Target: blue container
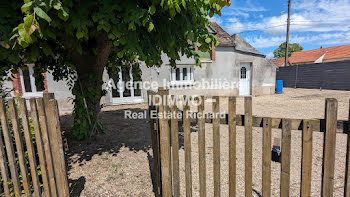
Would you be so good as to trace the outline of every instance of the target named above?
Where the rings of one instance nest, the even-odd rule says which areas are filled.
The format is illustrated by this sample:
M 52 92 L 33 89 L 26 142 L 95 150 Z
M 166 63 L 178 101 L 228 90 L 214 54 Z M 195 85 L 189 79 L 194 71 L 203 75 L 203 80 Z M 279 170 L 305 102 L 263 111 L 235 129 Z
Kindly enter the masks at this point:
M 276 80 L 275 92 L 278 94 L 284 93 L 283 92 L 283 80 Z

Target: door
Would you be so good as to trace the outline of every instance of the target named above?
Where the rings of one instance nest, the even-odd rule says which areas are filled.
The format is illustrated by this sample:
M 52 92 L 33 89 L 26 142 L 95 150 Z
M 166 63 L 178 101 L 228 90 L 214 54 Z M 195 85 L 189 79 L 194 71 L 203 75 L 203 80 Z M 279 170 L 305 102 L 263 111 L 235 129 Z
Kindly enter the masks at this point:
M 131 65 L 129 66 L 123 66 L 119 71 L 119 72 L 109 77 L 111 77 L 112 78 L 116 88 L 111 88 L 112 103 L 115 104 L 138 103 L 143 102 L 141 89 L 140 85 L 142 84 L 138 83 L 135 82 L 141 82 L 141 71 L 140 67 L 136 65 L 136 66 Z
M 250 95 L 250 85 L 251 71 L 251 67 L 250 63 L 243 63 L 240 65 L 239 78 L 239 95 L 241 96 Z

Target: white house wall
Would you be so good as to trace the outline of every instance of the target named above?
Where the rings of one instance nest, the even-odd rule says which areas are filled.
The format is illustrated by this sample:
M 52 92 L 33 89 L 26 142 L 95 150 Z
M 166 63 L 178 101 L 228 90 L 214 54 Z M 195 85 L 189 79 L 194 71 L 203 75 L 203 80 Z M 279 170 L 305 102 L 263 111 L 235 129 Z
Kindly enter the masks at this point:
M 274 93 L 275 85 L 276 67 L 265 58 L 260 56 L 236 52 L 233 47 L 218 47 L 216 50 L 216 60 L 213 62 L 204 62 L 201 67 L 194 66 L 194 80 L 199 81 L 203 80 L 210 81 L 217 79 L 222 81 L 226 80 L 233 85 L 232 89 L 204 90 L 184 89 L 182 90 L 170 89 L 170 94 L 183 94 L 211 96 L 217 95 L 220 96 L 234 96 L 239 94 L 238 90 L 239 84 L 239 73 L 240 63 L 251 63 L 252 67 L 251 90 L 252 95 L 259 95 L 272 94 Z M 171 66 L 170 66 L 166 56 L 164 54 L 164 64 L 160 67 L 147 68 L 144 64 L 142 67 L 142 77 L 143 81 L 156 81 L 163 86 L 163 80 L 170 81 L 171 73 Z M 181 61 L 177 61 L 177 65 L 195 65 L 195 61 L 186 57 L 182 57 Z

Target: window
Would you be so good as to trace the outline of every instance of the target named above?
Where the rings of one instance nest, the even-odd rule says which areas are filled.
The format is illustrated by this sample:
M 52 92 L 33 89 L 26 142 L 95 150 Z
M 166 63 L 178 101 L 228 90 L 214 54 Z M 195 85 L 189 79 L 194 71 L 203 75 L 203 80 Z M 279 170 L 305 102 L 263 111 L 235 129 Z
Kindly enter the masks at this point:
M 42 92 L 43 90 L 42 85 L 36 85 L 36 81 L 35 81 L 33 65 L 28 65 L 27 67 L 23 68 L 20 70 L 21 82 L 23 93 L 33 93 Z M 43 83 L 42 81 L 41 83 Z
M 241 71 L 241 76 L 240 74 L 241 77 L 239 78 L 244 79 L 246 79 L 246 68 L 244 67 L 242 67 L 240 73 Z
M 171 79 L 172 81 L 187 82 L 193 81 L 193 66 L 189 66 L 185 67 L 181 67 L 174 69 L 172 69 L 171 74 Z

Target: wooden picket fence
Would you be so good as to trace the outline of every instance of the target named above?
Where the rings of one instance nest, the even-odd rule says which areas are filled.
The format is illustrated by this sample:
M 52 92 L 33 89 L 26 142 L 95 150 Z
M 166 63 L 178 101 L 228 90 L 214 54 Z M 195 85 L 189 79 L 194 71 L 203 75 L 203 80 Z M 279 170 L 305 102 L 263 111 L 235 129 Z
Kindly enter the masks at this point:
M 32 196 L 39 197 L 43 196 L 50 197 L 69 197 L 69 190 L 66 167 L 59 120 L 59 116 L 57 104 L 53 94 L 44 94 L 43 98 L 31 98 L 28 102 L 23 98 L 18 99 L 14 98 L 6 100 L 0 98 L 0 112 L 1 124 L 0 147 L 0 166 L 2 182 L 1 191 L 2 195 L 7 197 L 12 196 L 20 197 L 25 196 L 27 197 Z M 31 109 L 26 109 L 29 102 Z
M 167 117 L 150 118 L 150 123 L 153 152 L 153 170 L 156 181 L 156 194 L 163 197 L 180 196 L 179 159 L 179 134 L 178 121 L 183 121 L 185 164 L 185 183 L 186 197 L 193 196 L 192 185 L 191 137 L 190 122 L 196 122 L 198 127 L 199 183 L 199 195 L 202 197 L 206 196 L 206 178 L 205 123 L 213 123 L 213 159 L 214 197 L 221 196 L 220 151 L 220 124 L 228 124 L 229 136 L 229 196 L 236 196 L 236 126 L 244 126 L 245 156 L 245 171 L 244 184 L 246 197 L 251 197 L 253 192 L 252 173 L 252 127 L 263 127 L 262 158 L 262 196 L 271 196 L 271 132 L 272 128 L 282 129 L 281 144 L 282 153 L 281 160 L 280 196 L 287 197 L 290 193 L 290 179 L 294 174 L 290 174 L 291 160 L 291 130 L 302 130 L 301 190 L 300 196 L 311 196 L 312 148 L 312 132 L 324 132 L 323 161 L 321 196 L 333 196 L 336 134 L 337 130 L 342 129 L 345 134 L 349 131 L 349 121 L 337 121 L 337 111 L 338 105 L 336 99 L 327 98 L 325 104 L 325 119 L 312 119 L 308 120 L 283 118 L 257 117 L 252 115 L 252 97 L 244 97 L 244 115 L 236 115 L 236 97 L 228 97 L 228 113 L 224 118 L 216 117 L 212 118 L 200 117 L 195 121 L 184 115 L 181 120 L 172 117 L 170 121 Z M 149 110 L 164 113 L 169 112 L 173 113 L 178 110 L 176 105 L 168 106 L 165 100 L 169 98 L 169 90 L 160 90 L 156 92 L 149 91 Z M 344 196 L 350 196 L 350 134 L 348 140 L 345 175 Z M 213 99 L 212 114 L 219 113 L 219 96 L 215 96 Z M 182 114 L 186 114 L 190 108 L 186 102 L 182 107 Z M 155 100 L 159 103 L 159 97 L 163 99 L 157 107 L 152 101 L 155 95 L 160 95 Z M 204 113 L 204 102 L 202 102 L 198 107 L 198 113 Z M 204 97 L 200 99 L 204 101 Z

